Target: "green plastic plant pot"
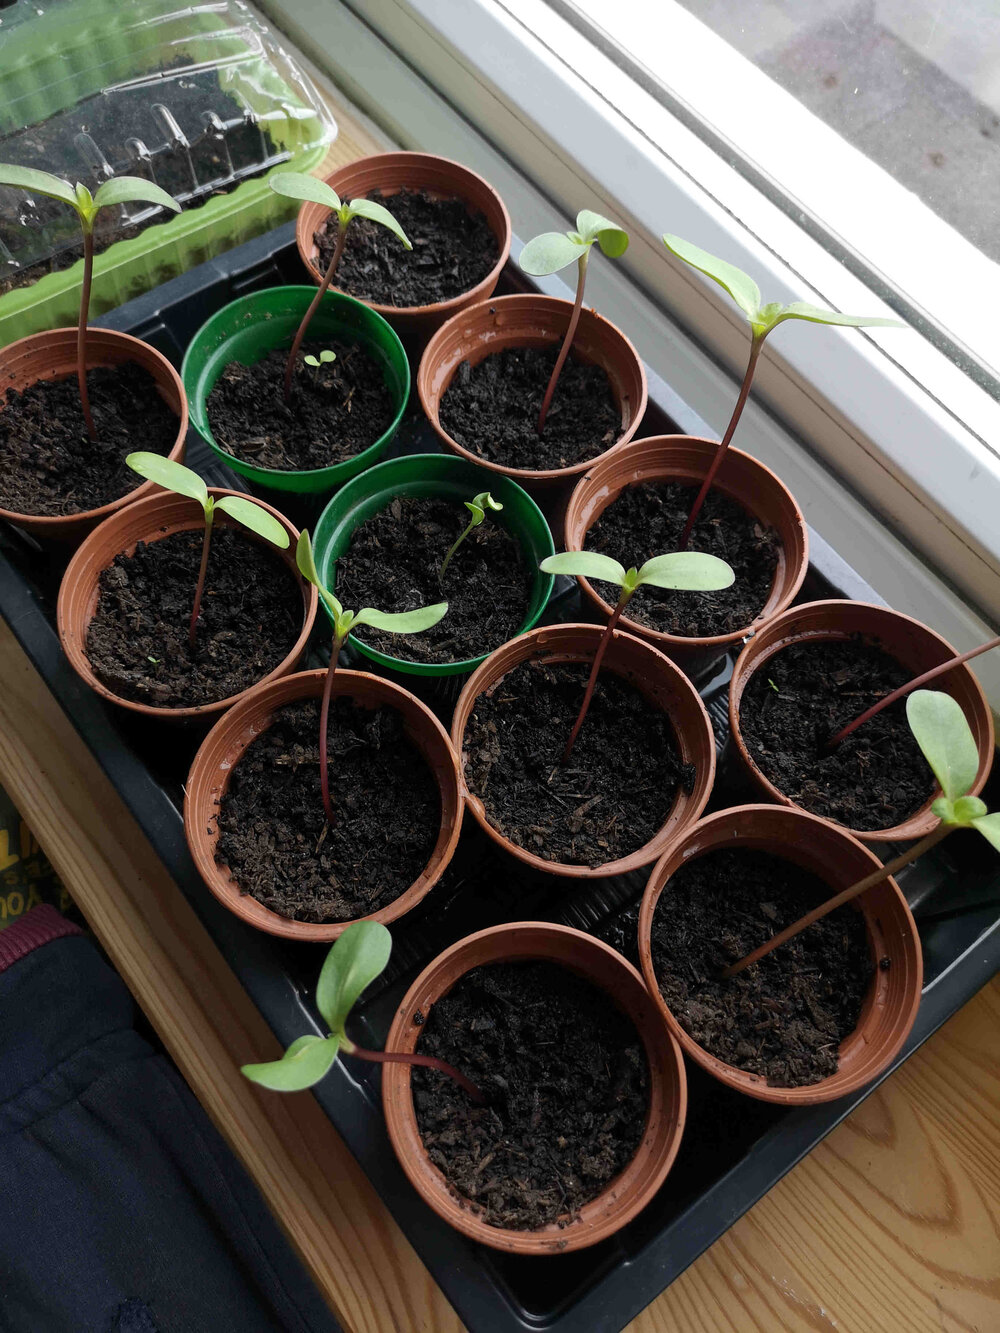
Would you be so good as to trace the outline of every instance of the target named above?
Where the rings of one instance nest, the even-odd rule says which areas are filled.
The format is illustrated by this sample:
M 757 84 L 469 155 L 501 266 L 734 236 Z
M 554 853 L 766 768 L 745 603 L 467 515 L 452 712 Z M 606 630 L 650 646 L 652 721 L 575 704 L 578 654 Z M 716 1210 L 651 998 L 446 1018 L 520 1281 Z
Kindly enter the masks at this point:
M 518 542 L 527 565 L 535 571 L 529 607 L 518 634 L 535 627 L 551 595 L 554 579 L 537 569 L 541 561 L 555 552 L 552 536 L 542 512 L 532 498 L 512 479 L 484 471 L 466 460 L 442 454 L 422 454 L 399 457 L 379 464 L 344 486 L 328 503 L 312 535 L 317 568 L 326 586 L 335 591 L 336 560 L 347 551 L 354 531 L 397 497 L 436 496 L 456 501 L 456 534 L 462 525 L 463 503 L 487 488 L 504 509 L 490 515 L 489 521 L 500 523 Z M 470 659 L 443 663 L 418 663 L 390 656 L 369 646 L 352 634 L 349 640 L 366 658 L 382 667 L 405 674 L 428 677 L 454 676 L 471 672 L 486 658 L 486 653 Z
M 377 440 L 353 457 L 321 469 L 283 470 L 256 466 L 233 456 L 216 443 L 209 427 L 207 399 L 225 368 L 232 362 L 253 365 L 276 347 L 289 347 L 302 317 L 316 293 L 315 286 L 285 286 L 253 292 L 226 305 L 201 326 L 193 338 L 184 357 L 181 374 L 189 400 L 190 421 L 221 462 L 250 481 L 272 490 L 312 495 L 332 491 L 376 462 L 393 439 L 406 406 L 410 389 L 410 369 L 402 343 L 388 323 L 366 305 L 339 292 L 327 291 L 310 325 L 308 338 L 359 343 L 380 368 L 396 409 L 389 427 Z

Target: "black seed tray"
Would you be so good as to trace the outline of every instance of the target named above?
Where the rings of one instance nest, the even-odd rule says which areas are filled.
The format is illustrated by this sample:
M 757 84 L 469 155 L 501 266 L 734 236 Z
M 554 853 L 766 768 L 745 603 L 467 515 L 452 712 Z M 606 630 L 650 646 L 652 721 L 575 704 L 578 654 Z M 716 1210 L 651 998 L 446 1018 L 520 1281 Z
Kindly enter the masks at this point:
M 552 1333 L 611 1333 L 622 1328 L 855 1107 L 866 1093 L 812 1109 L 788 1111 L 730 1093 L 688 1063 L 690 1103 L 685 1136 L 676 1164 L 654 1202 L 616 1237 L 581 1253 L 541 1259 L 514 1258 L 472 1244 L 439 1221 L 409 1186 L 388 1143 L 380 1106 L 378 1069 L 353 1062 L 349 1071 L 338 1064 L 317 1091 L 320 1102 L 467 1326 L 482 1333 L 540 1330 Z M 252 930 L 216 903 L 194 870 L 182 833 L 182 784 L 200 735 L 146 722 L 106 705 L 77 679 L 61 654 L 54 626 L 56 593 L 63 564 L 8 528 L 0 534 L 0 611 L 109 776 L 282 1044 L 320 1026 L 312 991 L 325 951 L 321 946 L 293 945 Z M 645 882 L 643 873 L 566 890 L 556 878 L 526 874 L 501 861 L 467 818 L 455 863 L 422 905 L 393 928 L 394 954 L 385 976 L 367 993 L 359 1017 L 360 1041 L 381 1045 L 395 1009 L 416 972 L 449 943 L 481 927 L 509 920 L 548 918 L 594 932 L 635 960 L 636 904 Z M 981 840 L 956 838 L 900 877 L 917 916 L 926 970 L 923 1002 L 900 1064 L 1000 968 L 1000 874 Z M 290 223 L 191 271 L 97 321 L 147 339 L 179 366 L 187 343 L 203 321 L 224 304 L 249 290 L 303 280 Z M 878 596 L 819 535 L 811 533 L 811 567 L 800 600 L 838 595 L 878 602 Z M 651 372 L 649 408 L 639 433 L 711 433 L 674 389 Z M 188 461 L 213 483 L 246 489 L 191 431 Z M 721 746 L 725 742 L 728 664 L 702 687 Z M 405 453 L 437 448 L 414 402 L 394 447 Z M 553 623 L 584 615 L 571 580 L 560 580 L 547 617 Z M 457 690 L 430 686 L 424 695 L 446 722 Z M 507 271 L 506 290 L 526 288 L 522 274 Z M 313 648 L 313 665 L 324 662 L 322 625 Z M 315 521 L 315 506 L 292 512 L 293 521 Z

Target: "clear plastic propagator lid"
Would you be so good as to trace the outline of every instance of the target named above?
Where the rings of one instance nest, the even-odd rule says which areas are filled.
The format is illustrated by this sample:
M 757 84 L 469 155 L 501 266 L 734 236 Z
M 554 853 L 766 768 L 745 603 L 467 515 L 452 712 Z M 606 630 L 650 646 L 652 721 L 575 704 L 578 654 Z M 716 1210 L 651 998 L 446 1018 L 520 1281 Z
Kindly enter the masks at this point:
M 197 207 L 284 162 L 308 170 L 337 131 L 314 86 L 240 0 L 222 0 L 185 6 L 170 0 L 0 0 L 0 161 L 42 169 L 96 189 L 104 180 L 121 173 L 142 176 L 165 188 L 186 210 Z M 81 251 L 78 225 L 73 210 L 55 201 L 0 186 L 0 293 L 74 262 Z M 159 207 L 136 203 L 103 211 L 97 226 L 97 250 L 165 219 Z

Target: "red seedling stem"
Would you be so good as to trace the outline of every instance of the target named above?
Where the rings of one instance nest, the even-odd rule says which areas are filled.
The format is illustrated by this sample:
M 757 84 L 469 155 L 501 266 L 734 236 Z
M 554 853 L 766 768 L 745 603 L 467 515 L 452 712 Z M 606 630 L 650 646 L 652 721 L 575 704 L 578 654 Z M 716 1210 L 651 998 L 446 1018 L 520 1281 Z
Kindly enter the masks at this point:
M 682 551 L 686 549 L 693 529 L 738 425 L 750 391 L 758 358 L 763 347 L 764 335 L 754 334 L 747 367 L 734 411 L 686 521 L 678 542 L 677 549 Z
M 923 686 L 958 666 L 988 651 L 1000 646 L 1000 635 L 985 643 L 962 654 L 949 659 L 899 687 L 869 708 L 835 734 L 827 743 L 828 750 L 832 750 L 859 728 L 883 710 L 916 689 Z
M 335 635 L 332 644 L 330 662 L 325 679 L 321 705 L 319 747 L 320 777 L 323 806 L 328 825 L 333 825 L 334 819 L 329 787 L 328 752 L 327 737 L 328 723 L 333 681 L 344 639 Z
M 285 372 L 283 394 L 286 404 L 290 399 L 293 374 L 298 354 L 311 321 L 335 275 L 342 255 L 347 232 L 347 225 L 339 221 L 337 239 L 332 257 L 323 279 L 296 333 L 290 352 Z
M 94 256 L 94 240 L 92 230 L 85 226 L 83 230 L 84 264 L 77 338 L 77 375 L 81 406 L 89 437 L 92 442 L 96 442 L 97 436 L 90 404 L 86 375 L 87 329 L 92 280 Z
M 349 1054 L 373 1063 L 400 1063 L 434 1069 L 451 1078 L 479 1104 L 484 1104 L 486 1099 L 480 1089 L 453 1066 L 439 1058 L 425 1055 L 368 1050 L 357 1046 L 352 1042 L 345 1042 L 343 1047 L 345 1054 Z
M 603 658 L 622 613 L 632 594 L 630 593 L 621 596 L 608 622 L 595 654 L 582 705 L 561 758 L 561 763 L 566 764 L 574 747 L 591 702 Z
M 208 514 L 205 519 L 203 542 L 200 566 L 190 621 L 188 634 L 189 648 L 193 651 L 196 644 L 196 629 L 200 614 L 206 578 L 213 524 L 214 515 Z
M 578 258 L 578 281 L 575 302 L 561 348 L 543 399 L 536 427 L 537 435 L 542 434 L 547 416 L 559 378 L 571 348 L 581 313 L 589 252 L 589 249 Z
M 728 979 L 735 976 L 752 964 L 758 961 L 814 923 L 890 877 L 917 859 L 951 833 L 956 826 L 951 824 L 939 824 L 937 828 L 910 849 L 819 906 L 774 936 L 738 962 L 727 967 L 720 972 L 720 979 Z

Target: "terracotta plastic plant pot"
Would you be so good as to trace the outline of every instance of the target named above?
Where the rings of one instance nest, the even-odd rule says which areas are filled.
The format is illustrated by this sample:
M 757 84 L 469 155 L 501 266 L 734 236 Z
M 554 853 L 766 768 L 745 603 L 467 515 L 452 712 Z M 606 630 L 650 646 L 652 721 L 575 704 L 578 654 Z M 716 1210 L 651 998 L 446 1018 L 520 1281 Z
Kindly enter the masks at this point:
M 489 822 L 480 799 L 465 787 L 466 802 L 480 826 L 496 846 L 537 871 L 577 879 L 603 878 L 627 873 L 652 863 L 680 834 L 699 818 L 711 794 L 715 772 L 715 746 L 711 723 L 700 697 L 686 676 L 667 658 L 647 644 L 616 629 L 600 670 L 621 676 L 670 717 L 681 761 L 694 765 L 695 775 L 691 793 L 680 790 L 662 826 L 651 840 L 627 856 L 593 867 L 548 861 L 511 842 Z M 492 692 L 504 677 L 521 663 L 535 658 L 546 663 L 591 662 L 603 632 L 601 627 L 581 623 L 539 627 L 506 643 L 489 656 L 467 681 L 455 707 L 451 737 L 464 769 L 466 754 L 464 747 L 466 725 L 479 695 Z
M 586 550 L 588 532 L 627 486 L 647 482 L 677 481 L 690 484 L 702 480 L 719 446 L 716 441 L 686 436 L 655 436 L 637 440 L 592 465 L 575 487 L 567 507 L 564 529 L 565 550 Z M 808 569 L 808 535 L 805 520 L 793 496 L 770 469 L 744 452 L 729 447 L 713 486 L 745 508 L 753 517 L 777 532 L 781 546 L 774 581 L 768 598 L 753 625 L 771 618 L 792 603 Z M 704 673 L 752 630 L 752 624 L 723 635 L 690 638 L 667 634 L 642 625 L 625 615 L 620 623 L 630 632 L 654 645 L 696 678 Z M 586 578 L 577 579 L 586 598 L 602 617 L 610 616 L 612 609 Z M 637 533 L 637 552 L 643 536 Z
M 639 954 L 645 981 L 671 1031 L 685 1053 L 705 1071 L 729 1087 L 757 1099 L 789 1107 L 819 1104 L 855 1093 L 887 1069 L 901 1049 L 913 1025 L 921 998 L 923 971 L 920 938 L 905 898 L 893 879 L 870 889 L 856 901 L 866 923 L 874 972 L 856 1029 L 840 1044 L 838 1072 L 816 1083 L 794 1088 L 771 1087 L 763 1076 L 745 1072 L 716 1058 L 694 1041 L 673 1015 L 660 994 L 651 951 L 651 930 L 657 903 L 668 880 L 683 865 L 715 849 L 748 848 L 770 853 L 813 873 L 830 886 L 830 897 L 855 883 L 882 864 L 875 854 L 838 826 L 801 811 L 766 805 L 735 806 L 708 816 L 674 842 L 654 868 L 643 896 L 639 918 Z M 888 967 L 878 966 L 887 957 Z
M 98 605 L 100 577 L 120 553 L 133 554 L 139 541 L 149 544 L 176 533 L 203 529 L 202 513 L 196 501 L 157 488 L 157 492 L 124 508 L 105 520 L 84 540 L 67 567 L 61 583 L 57 606 L 57 623 L 61 644 L 72 667 L 88 686 L 111 703 L 149 718 L 175 722 L 210 720 L 234 704 L 241 694 L 197 706 L 176 708 L 155 706 L 121 697 L 110 690 L 94 675 L 86 651 L 88 628 Z M 298 532 L 280 512 L 258 500 L 260 505 L 281 522 L 290 535 L 290 546 L 285 552 L 269 546 L 292 572 L 302 598 L 302 625 L 297 640 L 282 662 L 257 685 L 264 684 L 294 671 L 304 655 L 317 610 L 318 592 L 301 578 L 294 561 Z M 240 526 L 223 511 L 216 511 L 214 529 Z M 211 487 L 209 493 L 216 498 L 242 493 Z M 247 533 L 247 540 L 259 540 Z
M 632 1021 L 644 1045 L 650 1077 L 648 1110 L 642 1141 L 628 1166 L 567 1225 L 553 1224 L 533 1232 L 492 1227 L 451 1191 L 443 1174 L 429 1160 L 418 1129 L 411 1096 L 411 1066 L 395 1063 L 382 1065 L 383 1104 L 389 1135 L 403 1169 L 422 1198 L 442 1219 L 474 1241 L 510 1253 L 526 1255 L 560 1254 L 594 1245 L 619 1231 L 648 1204 L 664 1182 L 677 1154 L 685 1122 L 687 1094 L 683 1061 L 637 971 L 616 951 L 594 937 L 568 927 L 538 921 L 499 925 L 468 936 L 440 954 L 416 979 L 397 1010 L 384 1047 L 388 1051 L 414 1052 L 424 1019 L 434 1005 L 466 973 L 483 964 L 541 958 L 566 967 L 605 991 L 613 1002 Z
M 562 343 L 572 310 L 572 302 L 534 294 L 504 296 L 461 311 L 438 330 L 425 349 L 417 375 L 417 389 L 423 409 L 445 448 L 483 468 L 512 478 L 531 492 L 562 487 L 616 451 L 632 438 L 646 409 L 647 383 L 643 362 L 627 337 L 613 324 L 585 306 L 573 342 L 573 354 L 586 362 L 599 364 L 605 370 L 621 414 L 621 434 L 612 447 L 594 458 L 564 468 L 535 470 L 509 467 L 488 461 L 456 442 L 440 425 L 440 403 L 461 363 L 468 361 L 475 366 L 487 356 L 518 347 L 551 347 Z
M 130 335 L 100 328 L 89 328 L 87 338 L 88 371 L 133 362 L 151 374 L 160 395 L 178 418 L 177 434 L 168 456 L 177 461 L 183 461 L 188 424 L 188 405 L 181 378 L 169 361 L 150 345 Z M 20 391 L 41 380 L 61 380 L 76 376 L 76 352 L 77 332 L 76 328 L 61 328 L 31 335 L 0 349 L 0 396 L 12 389 Z M 43 540 L 66 542 L 77 542 L 112 513 L 153 492 L 155 484 L 137 479 L 137 487 L 120 498 L 98 508 L 61 516 L 38 516 L 0 509 L 0 517 Z M 145 441 L 136 438 L 133 447 L 142 448 Z
M 218 808 L 232 773 L 248 745 L 269 728 L 275 712 L 288 703 L 321 698 L 326 670 L 313 670 L 266 682 L 251 689 L 214 725 L 195 756 L 185 788 L 184 816 L 185 834 L 194 863 L 209 889 L 224 906 L 249 924 L 272 935 L 307 942 L 333 942 L 351 923 L 305 923 L 275 913 L 241 890 L 215 858 Z M 411 910 L 431 889 L 449 864 L 459 838 L 464 808 L 457 760 L 446 732 L 430 710 L 410 693 L 381 677 L 338 668 L 334 677 L 332 698 L 349 696 L 356 705 L 373 709 L 386 705 L 401 712 L 406 734 L 424 757 L 438 785 L 442 810 L 438 837 L 426 866 L 413 884 L 388 905 L 367 917 L 387 925 Z
M 905 667 L 914 677 L 956 655 L 956 651 L 936 632 L 915 619 L 878 605 L 844 600 L 828 600 L 793 606 L 758 630 L 737 659 L 731 681 L 729 705 L 730 737 L 726 759 L 735 769 L 734 776 L 756 793 L 756 797 L 795 807 L 795 803 L 767 779 L 748 752 L 740 727 L 740 704 L 751 676 L 779 651 L 801 641 L 844 640 L 861 634 Z M 965 663 L 933 682 L 931 688 L 951 694 L 960 704 L 973 733 L 980 756 L 979 767 L 970 794 L 979 794 L 987 779 L 994 757 L 994 730 L 992 714 L 984 692 L 969 665 Z M 905 822 L 882 830 L 850 830 L 856 837 L 869 842 L 898 842 L 924 837 L 939 823 L 930 808 L 937 791 Z
M 454 298 L 426 305 L 406 307 L 366 302 L 395 328 L 407 347 L 419 352 L 430 336 L 457 311 L 488 298 L 495 288 L 508 257 L 511 243 L 511 220 L 502 199 L 487 181 L 466 167 L 448 159 L 429 154 L 403 151 L 372 155 L 340 167 L 325 179 L 343 201 L 369 196 L 374 189 L 390 196 L 402 189 L 422 190 L 435 199 L 461 199 L 470 210 L 482 213 L 496 239 L 499 252 L 497 262 L 480 283 Z M 314 235 L 330 212 L 322 204 L 304 203 L 300 210 L 295 233 L 300 257 L 317 285 L 323 276 Z

